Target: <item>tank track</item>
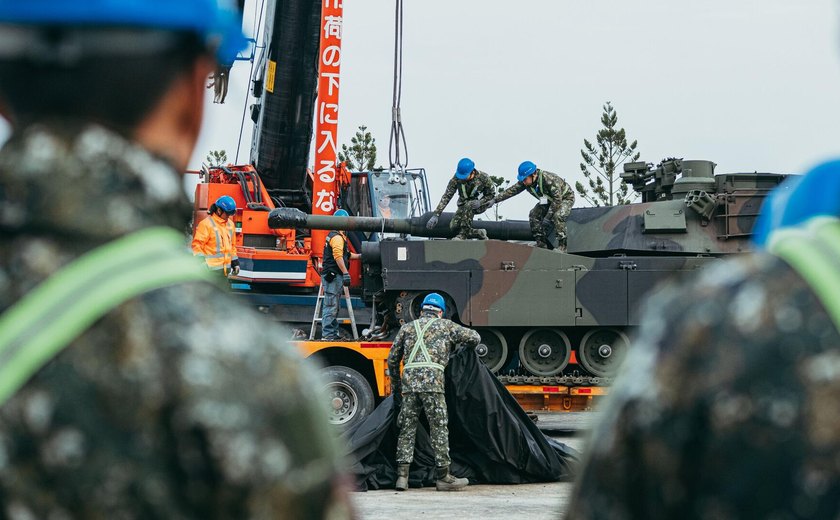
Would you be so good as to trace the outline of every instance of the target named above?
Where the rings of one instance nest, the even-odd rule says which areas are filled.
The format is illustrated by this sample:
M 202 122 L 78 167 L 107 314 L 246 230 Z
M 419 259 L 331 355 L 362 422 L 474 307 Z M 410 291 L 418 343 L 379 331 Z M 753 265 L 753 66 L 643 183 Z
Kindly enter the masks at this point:
M 577 386 L 611 386 L 613 382 L 613 378 L 603 378 L 587 376 L 554 376 L 548 377 L 517 375 L 497 375 L 498 380 L 504 384 L 537 385 L 566 386 L 572 387 Z

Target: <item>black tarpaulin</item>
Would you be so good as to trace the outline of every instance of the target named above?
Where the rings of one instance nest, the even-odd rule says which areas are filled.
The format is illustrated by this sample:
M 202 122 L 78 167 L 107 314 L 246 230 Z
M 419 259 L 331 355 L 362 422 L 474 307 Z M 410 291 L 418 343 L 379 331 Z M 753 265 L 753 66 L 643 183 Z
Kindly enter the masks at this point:
M 469 478 L 471 483 L 513 484 L 567 480 L 572 478 L 580 458 L 579 452 L 543 434 L 504 387 L 479 360 L 473 349 L 463 348 L 454 353 L 446 370 L 446 398 L 449 415 L 451 471 L 456 476 Z M 393 488 L 396 480 L 397 413 L 392 397 L 382 402 L 367 419 L 345 434 L 352 466 L 359 490 Z M 409 483 L 413 487 L 433 485 L 435 461 L 427 426 L 424 421 L 418 428 L 414 460 L 411 467 Z

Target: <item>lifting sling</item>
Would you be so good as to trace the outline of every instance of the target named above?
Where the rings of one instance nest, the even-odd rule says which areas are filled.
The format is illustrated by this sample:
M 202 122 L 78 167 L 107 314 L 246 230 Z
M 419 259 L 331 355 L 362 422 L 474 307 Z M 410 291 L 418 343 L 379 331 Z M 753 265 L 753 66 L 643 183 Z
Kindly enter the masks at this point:
M 155 289 L 191 281 L 206 281 L 214 283 L 216 277 L 196 258 L 190 255 L 184 246 L 184 236 L 169 228 L 155 227 L 142 230 L 111 242 L 85 254 L 51 276 L 23 297 L 0 316 L 0 407 L 38 371 L 100 318 L 121 304 L 135 297 Z

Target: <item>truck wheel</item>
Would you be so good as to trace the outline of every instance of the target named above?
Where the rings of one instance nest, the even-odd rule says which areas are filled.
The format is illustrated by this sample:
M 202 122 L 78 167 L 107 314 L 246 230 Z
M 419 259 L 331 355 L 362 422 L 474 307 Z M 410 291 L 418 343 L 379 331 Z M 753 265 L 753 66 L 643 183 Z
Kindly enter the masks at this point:
M 322 377 L 326 382 L 325 388 L 329 403 L 329 422 L 337 427 L 342 431 L 362 421 L 373 410 L 374 398 L 370 384 L 358 371 L 344 366 L 332 366 L 321 370 Z

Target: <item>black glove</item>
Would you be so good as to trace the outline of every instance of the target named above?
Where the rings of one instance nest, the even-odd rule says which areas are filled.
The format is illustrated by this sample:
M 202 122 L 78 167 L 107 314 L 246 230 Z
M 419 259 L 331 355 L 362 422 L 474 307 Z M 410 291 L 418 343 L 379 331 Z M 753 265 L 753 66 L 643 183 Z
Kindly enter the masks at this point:
M 428 229 L 433 229 L 436 225 L 437 224 L 439 219 L 437 215 L 433 215 L 428 221 L 426 225 L 427 230 Z
M 343 286 L 348 287 L 351 285 L 351 276 L 349 273 L 345 273 L 342 275 L 343 279 Z
M 233 259 L 231 262 L 231 267 L 230 274 L 231 276 L 235 276 L 239 274 L 240 270 L 240 264 L 238 259 Z

